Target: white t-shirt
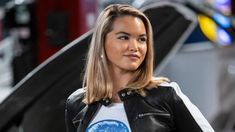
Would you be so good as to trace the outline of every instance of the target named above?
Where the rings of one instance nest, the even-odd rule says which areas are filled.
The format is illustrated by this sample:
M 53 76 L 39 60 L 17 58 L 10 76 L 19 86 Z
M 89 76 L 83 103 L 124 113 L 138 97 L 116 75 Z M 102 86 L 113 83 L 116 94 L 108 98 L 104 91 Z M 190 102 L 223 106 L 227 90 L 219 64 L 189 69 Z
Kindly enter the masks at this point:
M 87 132 L 131 132 L 130 129 L 130 127 L 127 118 L 123 103 L 113 103 L 108 106 L 104 106 L 102 105 L 100 109 L 92 121 L 89 125 L 86 131 Z

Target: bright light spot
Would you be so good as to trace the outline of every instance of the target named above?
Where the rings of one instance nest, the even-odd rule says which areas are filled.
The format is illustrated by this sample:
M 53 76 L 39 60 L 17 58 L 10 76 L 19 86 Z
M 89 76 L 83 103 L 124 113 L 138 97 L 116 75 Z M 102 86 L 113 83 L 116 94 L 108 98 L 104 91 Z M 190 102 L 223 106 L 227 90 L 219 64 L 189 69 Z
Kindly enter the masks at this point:
M 230 2 L 230 0 L 215 0 L 215 3 L 218 4 L 226 4 Z
M 15 4 L 18 5 L 22 4 L 24 1 L 25 0 L 15 0 Z
M 230 45 L 232 41 L 230 36 L 227 32 L 222 29 L 218 29 L 217 34 L 218 32 L 218 42 L 223 45 Z
M 227 28 L 231 26 L 230 23 L 230 19 L 227 17 L 217 13 L 216 12 L 213 16 L 213 17 L 215 20 L 217 22 L 223 26 L 225 28 Z

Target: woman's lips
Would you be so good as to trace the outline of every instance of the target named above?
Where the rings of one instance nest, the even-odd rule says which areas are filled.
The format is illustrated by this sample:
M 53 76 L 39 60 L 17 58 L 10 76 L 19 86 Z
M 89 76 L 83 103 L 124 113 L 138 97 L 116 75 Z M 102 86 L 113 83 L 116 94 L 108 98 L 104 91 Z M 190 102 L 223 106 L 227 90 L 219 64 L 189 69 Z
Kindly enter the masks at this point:
M 137 60 L 135 59 L 140 59 L 140 57 L 138 55 L 134 54 L 127 54 L 129 55 L 124 55 L 127 57 L 131 59 Z

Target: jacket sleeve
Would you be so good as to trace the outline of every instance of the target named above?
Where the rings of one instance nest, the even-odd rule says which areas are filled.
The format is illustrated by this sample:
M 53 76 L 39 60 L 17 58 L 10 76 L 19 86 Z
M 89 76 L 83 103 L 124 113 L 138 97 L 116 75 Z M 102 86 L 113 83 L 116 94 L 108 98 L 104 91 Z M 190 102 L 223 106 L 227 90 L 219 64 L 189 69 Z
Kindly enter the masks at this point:
M 68 98 L 66 102 L 65 113 L 65 117 L 66 131 L 69 132 L 76 132 L 77 128 L 73 122 L 73 120 L 80 110 L 84 107 L 84 103 L 82 103 L 82 101 L 84 97 L 84 89 L 78 89 L 78 90 L 71 94 Z
M 65 113 L 65 117 L 66 131 L 69 132 L 76 132 L 75 126 L 73 124 L 71 114 L 70 105 L 71 105 L 69 101 L 71 100 L 68 99 L 66 103 Z
M 197 107 L 191 102 L 187 96 L 183 94 L 177 83 L 173 82 L 169 85 L 174 89 L 172 93 L 173 93 L 173 105 L 172 103 L 173 111 L 173 116 L 175 123 L 177 129 L 181 132 L 202 132 L 200 131 L 207 132 L 214 132 L 213 128 L 211 126 L 205 118 Z

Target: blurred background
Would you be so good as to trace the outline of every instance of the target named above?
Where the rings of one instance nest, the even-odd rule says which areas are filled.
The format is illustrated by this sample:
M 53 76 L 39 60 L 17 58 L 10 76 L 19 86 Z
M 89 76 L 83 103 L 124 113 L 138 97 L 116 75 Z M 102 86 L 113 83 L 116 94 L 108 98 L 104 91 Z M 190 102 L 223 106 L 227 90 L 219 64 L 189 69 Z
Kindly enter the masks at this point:
M 217 132 L 231 132 L 235 131 L 235 44 L 235 1 L 231 0 L 123 0 L 0 0 L 0 132 L 50 132 L 48 131 L 65 132 L 64 119 L 64 111 L 66 98 L 74 91 L 81 87 L 81 77 L 85 56 L 94 24 L 100 11 L 110 4 L 116 3 L 129 4 L 142 10 L 149 18 L 152 24 L 154 32 L 155 50 L 155 75 L 168 77 L 179 84 L 182 90 L 201 111 Z

